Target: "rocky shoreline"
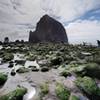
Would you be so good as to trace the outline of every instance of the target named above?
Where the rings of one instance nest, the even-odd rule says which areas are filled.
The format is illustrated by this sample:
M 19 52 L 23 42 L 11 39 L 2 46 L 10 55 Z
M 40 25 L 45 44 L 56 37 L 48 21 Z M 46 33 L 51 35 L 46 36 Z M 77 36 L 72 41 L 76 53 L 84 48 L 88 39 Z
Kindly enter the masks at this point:
M 100 96 L 100 48 L 95 46 L 85 45 L 87 46 L 81 45 L 71 45 L 60 43 L 56 44 L 58 43 L 53 44 L 51 43 L 25 44 L 19 43 L 17 44 L 9 44 L 1 45 L 0 48 L 0 100 L 9 100 L 9 98 L 11 98 L 10 100 L 96 100 L 94 99 L 99 100 Z M 23 88 L 25 91 L 20 92 Z M 18 92 L 18 95 L 16 95 L 16 92 Z

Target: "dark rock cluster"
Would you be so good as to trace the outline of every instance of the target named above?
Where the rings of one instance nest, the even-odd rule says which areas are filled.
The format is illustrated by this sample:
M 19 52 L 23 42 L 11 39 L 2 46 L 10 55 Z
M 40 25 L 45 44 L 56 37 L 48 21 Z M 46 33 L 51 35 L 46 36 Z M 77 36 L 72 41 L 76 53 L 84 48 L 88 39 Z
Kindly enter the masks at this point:
M 29 40 L 29 42 L 33 43 L 46 42 L 61 42 L 68 43 L 68 40 L 66 32 L 62 24 L 54 19 L 47 15 L 44 15 L 37 24 L 36 29 L 34 32 L 30 31 Z
M 100 40 L 97 40 L 98 47 L 100 47 Z

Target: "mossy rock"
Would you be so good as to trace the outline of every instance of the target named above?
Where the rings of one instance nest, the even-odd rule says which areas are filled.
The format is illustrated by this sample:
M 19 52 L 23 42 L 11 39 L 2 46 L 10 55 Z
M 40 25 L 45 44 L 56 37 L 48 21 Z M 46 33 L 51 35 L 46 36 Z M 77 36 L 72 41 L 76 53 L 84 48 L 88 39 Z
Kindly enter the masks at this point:
M 24 67 L 22 67 L 17 70 L 16 71 L 16 72 L 21 73 L 29 72 L 29 69 Z
M 71 76 L 71 73 L 69 71 L 65 70 L 61 72 L 60 75 L 65 77 L 70 76 Z
M 23 96 L 27 93 L 27 89 L 22 87 L 19 88 L 19 86 L 17 89 L 11 92 L 6 95 L 0 97 L 0 100 L 23 100 Z
M 59 65 L 63 62 L 63 58 L 61 57 L 55 57 L 57 56 L 51 58 L 51 65 Z
M 11 60 L 11 62 L 9 62 L 9 66 L 7 67 L 11 68 L 15 65 L 14 64 Z
M 38 63 L 40 67 L 44 67 L 45 66 L 50 67 L 50 63 L 49 59 L 45 60 L 40 60 Z
M 15 60 L 15 63 L 19 65 L 25 65 L 26 60 Z
M 74 60 L 74 58 L 67 54 L 68 55 L 64 55 L 64 60 L 70 62 Z
M 36 60 L 37 56 L 35 55 L 30 55 L 26 56 L 27 58 L 27 60 L 32 61 Z
M 42 98 L 49 93 L 49 86 L 47 82 L 45 83 L 40 85 L 40 98 Z
M 94 98 L 93 100 L 95 100 L 95 99 L 96 97 L 97 99 L 96 100 L 99 100 L 98 97 L 99 99 L 100 95 L 100 89 L 97 85 L 96 82 L 91 78 L 86 76 L 82 78 L 81 77 L 77 78 L 77 80 L 75 82 L 78 87 L 88 96 L 90 97 L 88 98 Z
M 39 100 L 43 100 L 43 96 L 44 98 L 49 92 L 49 84 L 47 82 L 40 85 L 40 90 L 38 98 Z
M 13 60 L 14 56 L 12 53 L 5 53 L 3 56 L 3 61 L 5 62 Z
M 70 92 L 69 90 L 64 87 L 65 86 L 59 83 L 57 83 L 56 86 L 56 91 L 55 89 L 56 94 L 59 99 L 60 100 L 69 100 Z
M 80 75 L 83 74 L 81 73 L 85 71 L 84 70 L 85 66 L 83 65 L 76 65 L 70 64 L 72 65 L 68 65 L 65 70 L 70 73 L 76 73 L 76 74 Z
M 100 56 L 98 55 L 97 54 L 93 60 L 94 62 L 100 64 Z
M 36 67 L 38 66 L 29 66 L 30 69 L 35 72 L 38 72 L 40 70 Z
M 4 85 L 4 84 L 7 80 L 8 76 L 6 74 L 0 73 L 0 86 L 3 85 Z
M 86 66 L 84 65 L 80 65 L 77 67 L 70 68 L 70 70 L 68 71 L 76 73 L 78 77 L 79 76 L 84 76 L 86 73 L 86 71 L 84 70 Z
M 82 65 L 77 65 L 77 67 L 71 66 L 68 68 L 66 69 L 70 72 L 73 72 L 77 74 L 79 76 L 84 77 L 82 76 L 87 76 L 100 79 L 100 66 L 98 64 L 94 63 L 90 63 Z
M 99 65 L 95 63 L 90 63 L 86 65 L 85 70 L 84 68 L 85 74 L 86 76 L 95 77 L 100 79 L 100 65 Z

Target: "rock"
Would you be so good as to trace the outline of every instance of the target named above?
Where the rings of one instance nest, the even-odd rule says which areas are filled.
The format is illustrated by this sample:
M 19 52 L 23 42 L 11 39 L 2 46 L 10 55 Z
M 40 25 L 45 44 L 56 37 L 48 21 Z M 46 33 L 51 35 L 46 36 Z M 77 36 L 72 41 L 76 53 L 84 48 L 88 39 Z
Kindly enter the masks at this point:
M 45 72 L 49 71 L 49 68 L 44 66 L 44 67 L 41 68 L 42 73 L 43 72 Z
M 56 56 L 54 57 L 52 57 L 51 60 L 51 65 L 59 65 L 63 62 L 63 58 L 58 56 L 59 57 Z
M 27 55 L 27 60 L 31 61 L 35 61 L 36 57 L 37 56 L 30 55 L 28 57 Z
M 77 67 L 71 68 L 67 70 L 71 70 L 69 71 L 74 72 L 79 76 L 88 76 L 93 78 L 97 78 L 100 79 L 100 66 L 98 64 L 94 63 L 87 63 L 89 64 L 80 65 Z
M 61 72 L 60 75 L 65 77 L 70 76 L 71 76 L 71 73 L 66 70 L 65 70 Z
M 99 100 L 100 98 L 100 89 L 97 85 L 96 82 L 91 78 L 86 76 L 82 78 L 81 77 L 77 78 L 77 80 L 75 82 L 78 87 L 91 99 L 89 100 Z
M 76 73 L 78 77 L 79 76 L 84 76 L 86 72 L 84 71 L 86 70 L 84 70 L 86 66 L 84 65 L 79 65 L 79 66 L 71 68 L 70 67 L 70 71 Z
M 22 67 L 17 70 L 16 71 L 16 72 L 21 73 L 29 72 L 29 69 L 24 67 Z
M 100 66 L 98 64 L 94 63 L 90 63 L 86 64 L 86 65 L 85 69 L 84 67 L 85 75 L 92 77 L 94 77 L 100 79 Z
M 16 74 L 15 70 L 13 69 L 12 68 L 11 75 L 13 76 L 17 75 Z
M 66 89 L 64 85 L 59 83 L 57 83 L 55 91 L 57 96 L 59 99 L 60 100 L 69 100 L 70 92 L 68 89 Z
M 44 96 L 47 95 L 49 92 L 49 84 L 47 83 L 43 83 L 45 84 L 41 84 L 40 87 L 40 98 L 46 97 Z M 44 99 L 43 98 L 43 100 L 44 100 Z
M 10 63 L 9 61 L 9 66 L 7 67 L 12 68 L 14 66 L 13 61 L 11 61 Z
M 40 70 L 36 67 L 38 66 L 29 66 L 29 68 L 33 71 L 38 72 Z
M 17 89 L 5 95 L 0 97 L 0 100 L 23 100 L 23 96 L 27 93 L 27 89 L 22 87 L 19 88 L 19 86 Z
M 14 56 L 12 53 L 5 53 L 3 56 L 3 61 L 6 62 L 13 60 Z
M 96 56 L 92 59 L 92 62 L 94 62 L 98 64 L 100 64 L 100 56 L 98 55 Z
M 100 40 L 97 40 L 98 47 L 100 47 Z
M 51 17 L 47 15 L 44 15 L 37 24 L 36 30 L 34 32 L 30 31 L 29 40 L 29 42 L 35 43 L 42 42 L 63 42 L 68 43 L 68 40 L 66 32 L 62 24 Z
M 74 60 L 73 57 L 72 57 L 69 55 L 64 55 L 64 60 L 70 62 Z
M 4 84 L 7 80 L 8 76 L 2 73 L 0 73 L 0 86 L 3 85 L 4 85 Z M 1 100 L 1 99 L 0 98 L 0 100 Z
M 77 65 L 70 65 L 69 69 L 68 67 L 67 70 L 68 71 L 71 73 L 71 72 L 75 73 L 79 76 L 88 76 L 93 78 L 97 78 L 100 79 L 100 66 L 98 64 L 94 63 L 87 63 L 89 64 Z
M 46 59 L 47 60 L 42 60 L 38 61 L 38 63 L 40 67 L 44 67 L 45 66 L 50 67 L 50 62 Z
M 20 65 L 24 65 L 26 61 L 27 60 L 15 60 L 15 63 Z

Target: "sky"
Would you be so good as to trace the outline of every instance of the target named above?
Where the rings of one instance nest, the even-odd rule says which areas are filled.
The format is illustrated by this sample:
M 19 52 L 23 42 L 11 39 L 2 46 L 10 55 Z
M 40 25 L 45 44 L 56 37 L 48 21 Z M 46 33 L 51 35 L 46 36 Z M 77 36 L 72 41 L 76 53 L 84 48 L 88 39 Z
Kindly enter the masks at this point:
M 57 20 L 63 24 L 66 30 L 68 36 L 69 42 L 70 43 L 79 43 L 86 42 L 94 44 L 96 44 L 96 40 L 100 40 L 100 0 L 0 0 L 0 41 L 4 41 L 4 37 L 8 36 L 11 41 L 13 41 L 17 39 L 22 40 L 20 39 L 28 40 L 29 36 L 29 31 L 31 30 L 35 30 L 36 24 L 43 15 L 47 14 Z

